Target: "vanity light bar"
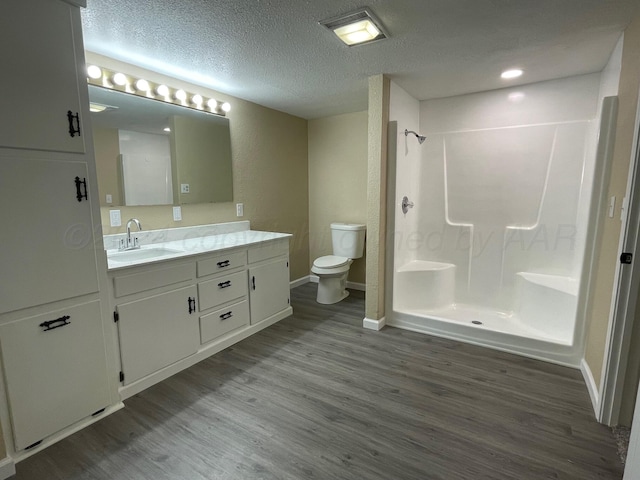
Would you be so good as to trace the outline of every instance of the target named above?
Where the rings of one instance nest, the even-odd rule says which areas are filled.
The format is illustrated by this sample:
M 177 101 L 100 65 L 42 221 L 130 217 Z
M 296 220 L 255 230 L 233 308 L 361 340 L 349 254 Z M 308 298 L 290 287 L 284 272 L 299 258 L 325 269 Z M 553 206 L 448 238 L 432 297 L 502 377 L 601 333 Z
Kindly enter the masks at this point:
M 198 94 L 187 92 L 182 89 L 173 88 L 166 85 L 152 82 L 126 74 L 114 71 L 95 65 L 88 65 L 87 70 L 87 80 L 89 84 L 116 90 L 135 95 L 158 100 L 194 109 L 213 113 L 224 117 L 231 109 L 231 105 L 227 102 L 220 102 L 212 98 L 206 98 Z

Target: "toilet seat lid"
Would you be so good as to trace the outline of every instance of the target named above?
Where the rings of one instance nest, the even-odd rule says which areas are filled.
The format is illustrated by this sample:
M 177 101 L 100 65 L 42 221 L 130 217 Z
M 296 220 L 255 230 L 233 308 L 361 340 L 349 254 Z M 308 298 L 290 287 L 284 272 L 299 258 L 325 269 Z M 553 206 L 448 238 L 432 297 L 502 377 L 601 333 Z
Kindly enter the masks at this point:
M 331 268 L 340 267 L 347 264 L 350 260 L 346 257 L 330 255 L 326 256 L 320 257 L 314 261 L 314 266 L 321 268 Z

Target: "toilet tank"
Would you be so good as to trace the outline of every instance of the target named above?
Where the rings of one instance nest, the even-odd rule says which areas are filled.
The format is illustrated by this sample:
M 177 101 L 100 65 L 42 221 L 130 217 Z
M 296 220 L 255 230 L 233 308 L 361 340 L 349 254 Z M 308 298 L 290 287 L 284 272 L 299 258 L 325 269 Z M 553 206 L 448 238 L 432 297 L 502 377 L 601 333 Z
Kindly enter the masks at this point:
M 362 257 L 364 249 L 366 226 L 363 224 L 332 223 L 331 226 L 333 250 L 333 254 L 337 256 L 341 256 L 353 259 Z

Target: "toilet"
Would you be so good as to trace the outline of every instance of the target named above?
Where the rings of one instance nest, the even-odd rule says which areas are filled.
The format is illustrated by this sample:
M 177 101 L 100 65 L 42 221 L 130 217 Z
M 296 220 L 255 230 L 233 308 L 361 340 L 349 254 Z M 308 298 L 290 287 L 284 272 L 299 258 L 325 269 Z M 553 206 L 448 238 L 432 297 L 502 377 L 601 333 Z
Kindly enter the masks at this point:
M 349 295 L 346 289 L 346 283 L 349 270 L 353 260 L 363 256 L 366 226 L 362 224 L 332 223 L 331 227 L 333 251 L 333 255 L 323 256 L 314 261 L 311 272 L 319 277 L 317 296 L 317 302 L 321 304 L 333 304 L 341 301 Z

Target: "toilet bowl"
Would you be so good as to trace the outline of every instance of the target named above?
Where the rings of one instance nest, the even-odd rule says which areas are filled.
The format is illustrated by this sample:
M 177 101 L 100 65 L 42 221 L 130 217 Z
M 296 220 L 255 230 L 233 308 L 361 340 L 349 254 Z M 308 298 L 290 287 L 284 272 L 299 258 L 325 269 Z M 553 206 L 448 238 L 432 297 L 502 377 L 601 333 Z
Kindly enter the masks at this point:
M 315 260 L 311 269 L 312 273 L 318 276 L 318 289 L 316 301 L 321 304 L 333 304 L 341 301 L 349 295 L 346 286 L 349 269 L 354 259 L 362 257 L 364 249 L 365 225 L 359 224 L 331 223 L 333 255 L 322 256 Z
M 315 260 L 311 271 L 319 277 L 317 297 L 317 302 L 323 304 L 331 304 L 336 303 L 346 298 L 349 294 L 346 288 L 346 284 L 349 270 L 353 261 L 349 258 L 338 256 L 330 255 L 321 257 Z

